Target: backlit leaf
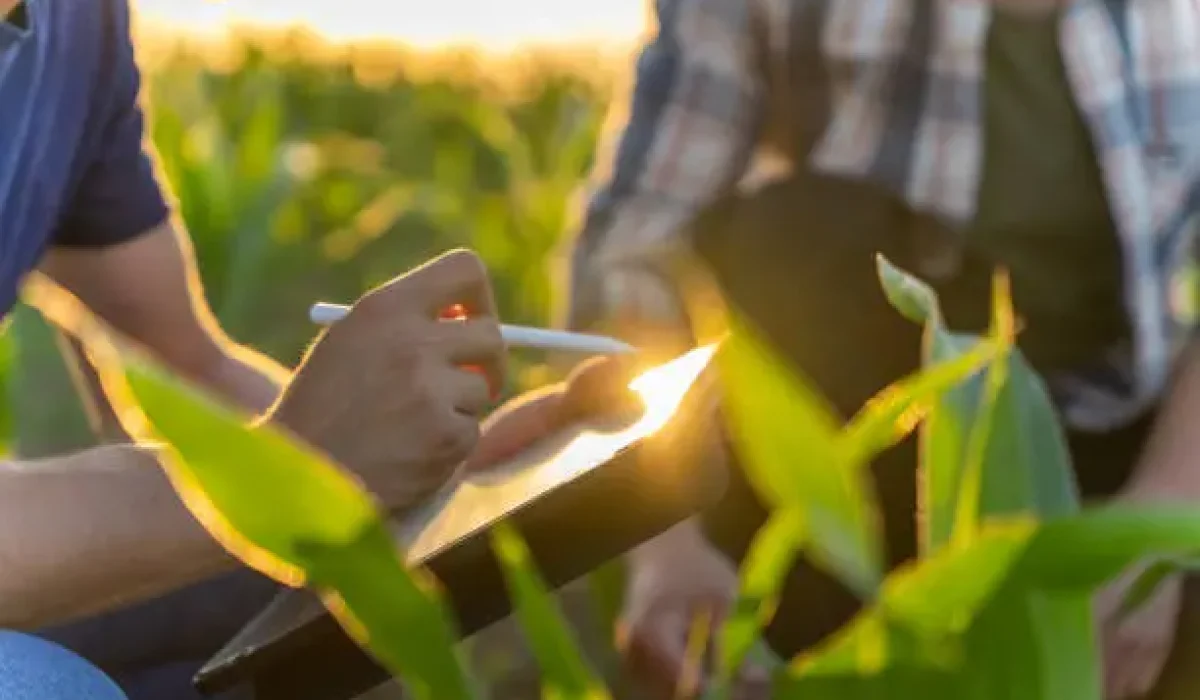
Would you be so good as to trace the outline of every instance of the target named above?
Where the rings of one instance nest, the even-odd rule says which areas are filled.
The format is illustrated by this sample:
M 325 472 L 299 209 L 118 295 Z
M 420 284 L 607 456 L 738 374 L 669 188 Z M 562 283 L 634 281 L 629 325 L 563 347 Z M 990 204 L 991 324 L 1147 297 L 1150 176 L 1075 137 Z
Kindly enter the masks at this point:
M 767 503 L 803 513 L 815 557 L 859 593 L 870 594 L 882 578 L 882 548 L 877 511 L 864 468 L 850 463 L 840 439 L 834 414 L 743 320 L 732 314 L 729 334 L 717 357 L 731 436 L 752 483 Z
M 543 696 L 549 700 L 600 700 L 610 697 L 578 651 L 578 645 L 535 570 L 527 547 L 517 532 L 507 525 L 502 525 L 493 531 L 493 547 L 501 564 L 517 617 L 537 659 L 541 672 Z

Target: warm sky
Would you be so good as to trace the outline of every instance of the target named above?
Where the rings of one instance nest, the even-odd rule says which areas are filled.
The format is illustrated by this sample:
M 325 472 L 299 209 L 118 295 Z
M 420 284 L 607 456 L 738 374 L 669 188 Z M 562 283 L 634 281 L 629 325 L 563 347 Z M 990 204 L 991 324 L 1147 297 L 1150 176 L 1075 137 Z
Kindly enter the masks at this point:
M 636 37 L 642 28 L 646 0 L 223 0 L 134 0 L 144 20 L 165 20 L 177 25 L 184 24 L 204 32 L 220 31 L 227 23 L 252 23 L 276 26 L 297 23 L 308 25 L 335 41 L 369 38 L 391 38 L 417 46 L 431 47 L 452 43 L 474 43 L 488 49 L 503 50 L 530 43 L 625 42 Z

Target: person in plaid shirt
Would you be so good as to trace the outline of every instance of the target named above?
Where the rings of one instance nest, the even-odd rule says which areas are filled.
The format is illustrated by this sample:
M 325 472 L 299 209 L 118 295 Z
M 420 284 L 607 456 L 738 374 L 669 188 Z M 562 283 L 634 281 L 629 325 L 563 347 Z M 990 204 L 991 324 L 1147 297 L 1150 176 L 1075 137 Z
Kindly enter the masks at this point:
M 970 331 L 984 328 L 991 273 L 999 265 L 1011 271 L 1015 304 L 1025 323 L 1021 348 L 1052 389 L 1067 424 L 1082 493 L 1089 498 L 1200 500 L 1200 433 L 1185 428 L 1200 412 L 1200 377 L 1185 271 L 1192 261 L 1200 168 L 1200 6 L 1187 0 L 656 0 L 658 29 L 639 56 L 629 116 L 595 189 L 573 255 L 568 326 L 603 327 L 664 344 L 690 342 L 670 270 L 679 257 L 699 252 L 730 299 L 847 416 L 881 388 L 917 368 L 920 331 L 887 306 L 873 270 L 876 250 L 927 280 L 940 292 L 951 324 Z M 743 481 L 737 479 L 725 503 L 701 523 L 683 524 L 632 553 L 625 621 L 631 656 L 669 683 L 682 670 L 690 613 L 703 606 L 728 606 L 737 580 L 729 558 L 740 558 L 765 514 Z M 1117 624 L 1114 608 L 1123 584 L 1113 584 L 1098 603 L 1109 697 L 1192 697 L 1178 669 L 1188 667 L 1190 617 L 1184 581 L 1174 580 L 1148 606 Z M 854 611 L 853 597 L 830 579 L 802 563 L 790 578 L 768 638 L 780 653 L 795 654 L 840 626 Z M 880 458 L 876 472 L 896 563 L 914 553 L 914 447 L 911 440 Z M 750 189 L 739 186 L 766 160 L 787 164 L 784 172 Z M 1178 662 L 1162 673 L 1179 627 Z

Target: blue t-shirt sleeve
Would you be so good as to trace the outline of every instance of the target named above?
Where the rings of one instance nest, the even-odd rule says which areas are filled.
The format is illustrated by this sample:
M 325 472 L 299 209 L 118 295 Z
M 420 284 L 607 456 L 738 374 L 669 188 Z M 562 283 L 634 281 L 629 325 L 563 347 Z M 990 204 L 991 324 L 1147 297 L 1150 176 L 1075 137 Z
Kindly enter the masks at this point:
M 127 241 L 161 224 L 169 217 L 170 209 L 166 195 L 156 176 L 145 132 L 145 115 L 139 100 L 141 77 L 135 59 L 130 30 L 128 0 L 98 0 L 106 16 L 103 23 L 105 64 L 98 69 L 93 115 L 89 121 L 91 131 L 81 154 L 79 179 L 61 220 L 55 243 L 66 246 L 105 246 Z

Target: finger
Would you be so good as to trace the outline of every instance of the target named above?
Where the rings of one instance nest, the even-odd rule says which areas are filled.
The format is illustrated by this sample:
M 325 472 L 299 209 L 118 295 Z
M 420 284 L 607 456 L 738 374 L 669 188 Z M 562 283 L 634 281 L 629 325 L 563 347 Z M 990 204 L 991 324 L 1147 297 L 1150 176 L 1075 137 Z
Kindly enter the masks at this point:
M 549 387 L 539 392 L 528 394 L 506 405 L 486 419 L 482 427 L 480 441 L 472 455 L 468 458 L 466 468 L 470 470 L 481 470 L 511 458 L 558 428 L 562 393 L 559 387 Z
M 458 249 L 447 253 L 426 263 L 398 280 L 400 286 L 415 289 L 426 313 L 440 315 L 448 308 L 460 304 L 468 317 L 496 318 L 496 312 L 491 282 L 485 265 L 479 256 L 470 250 Z
M 635 376 L 638 368 L 639 359 L 633 355 L 610 355 L 591 358 L 577 365 L 570 373 L 566 381 L 570 384 L 587 385 L 593 382 L 602 382 L 604 387 L 613 382 L 626 384 Z
M 462 368 L 455 368 L 450 370 L 442 381 L 444 389 L 447 393 L 449 404 L 457 411 L 472 418 L 477 421 L 486 411 L 490 403 L 490 390 L 487 378 L 479 373 Z
M 624 635 L 619 635 L 619 643 L 626 663 L 633 676 L 653 690 L 656 696 L 674 697 L 685 670 L 686 656 L 687 631 L 681 617 L 671 614 L 659 613 L 642 625 L 628 628 Z
M 504 383 L 506 356 L 506 347 L 500 332 L 499 325 L 493 320 L 474 319 L 463 321 L 445 321 L 437 324 L 437 343 L 448 361 L 455 365 L 468 365 L 477 367 L 482 371 L 491 387 L 496 388 L 502 387 Z
M 430 463 L 452 467 L 450 473 L 456 470 L 474 451 L 479 442 L 480 434 L 479 421 L 475 418 L 453 409 L 448 409 L 442 419 L 438 437 L 434 442 L 434 448 L 429 456 Z
M 634 359 L 606 357 L 585 362 L 575 369 L 567 379 L 567 396 L 563 408 L 565 414 L 572 419 L 579 419 L 601 414 L 640 413 L 644 408 L 641 397 L 627 387 L 635 373 Z

